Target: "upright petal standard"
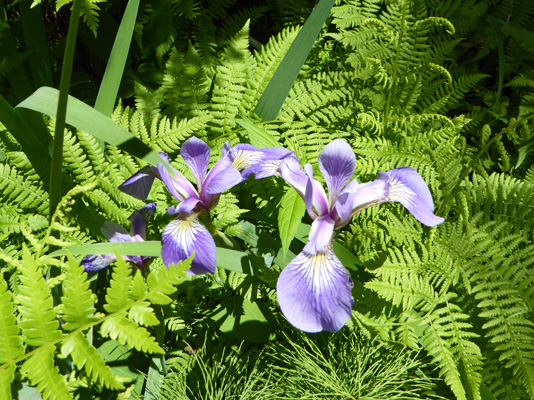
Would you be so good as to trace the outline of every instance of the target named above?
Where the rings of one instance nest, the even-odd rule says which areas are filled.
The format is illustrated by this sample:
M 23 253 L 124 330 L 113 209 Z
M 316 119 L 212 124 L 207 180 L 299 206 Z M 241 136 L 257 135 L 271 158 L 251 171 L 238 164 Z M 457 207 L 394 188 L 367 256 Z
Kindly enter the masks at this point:
M 348 273 L 332 250 L 332 244 L 334 229 L 346 225 L 355 214 L 373 205 L 391 201 L 401 203 L 414 217 L 427 226 L 432 226 L 442 223 L 444 219 L 433 214 L 434 204 L 429 190 L 423 179 L 413 168 L 403 167 L 380 173 L 375 181 L 361 184 L 355 179 L 351 181 L 355 168 L 356 159 L 353 151 L 344 140 L 338 139 L 333 141 L 324 148 L 319 157 L 319 167 L 328 188 L 328 195 L 318 181 L 314 179 L 312 166 L 308 163 L 302 169 L 295 158 L 289 157 L 282 159 L 278 166 L 277 173 L 293 187 L 303 198 L 309 215 L 313 220 L 308 240 L 302 252 L 295 257 L 281 273 L 277 283 L 278 300 L 282 311 L 290 323 L 299 329 L 308 332 L 319 332 L 323 330 L 335 332 L 342 328 L 350 317 L 353 300 L 351 294 L 352 282 Z

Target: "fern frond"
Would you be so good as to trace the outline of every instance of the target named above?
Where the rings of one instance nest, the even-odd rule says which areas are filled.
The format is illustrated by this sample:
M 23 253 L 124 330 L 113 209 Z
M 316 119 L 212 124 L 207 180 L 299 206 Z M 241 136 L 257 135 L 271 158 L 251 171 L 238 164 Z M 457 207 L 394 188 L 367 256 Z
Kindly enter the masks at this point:
M 74 399 L 69 393 L 64 376 L 60 375 L 58 367 L 54 365 L 54 359 L 55 345 L 48 344 L 42 347 L 27 360 L 21 367 L 22 374 L 28 378 L 31 384 L 36 387 L 38 391 L 42 394 L 45 400 L 51 399 L 58 400 L 69 400 Z
M 61 349 L 62 356 L 71 356 L 74 363 L 78 369 L 85 368 L 86 373 L 93 381 L 110 389 L 121 390 L 125 388 L 117 377 L 112 373 L 111 369 L 104 361 L 93 345 L 91 345 L 85 336 L 80 331 L 67 337 L 63 343 Z
M 59 322 L 53 307 L 53 299 L 36 260 L 31 255 L 27 248 L 23 247 L 23 259 L 18 269 L 20 282 L 16 298 L 19 305 L 18 310 L 21 316 L 20 325 L 25 343 L 32 346 L 44 346 L 62 337 L 62 335 L 59 329 Z M 44 359 L 37 358 L 40 362 Z M 53 348 L 49 351 L 53 352 Z
M 0 194 L 2 201 L 9 204 L 13 204 L 25 210 L 34 210 L 45 216 L 49 206 L 48 203 L 48 194 L 39 187 L 34 185 L 19 174 L 16 169 L 7 165 L 0 165 Z
M 151 303 L 163 305 L 168 304 L 172 301 L 167 295 L 174 293 L 176 289 L 174 286 L 182 282 L 183 278 L 186 274 L 184 271 L 191 267 L 190 266 L 192 259 L 190 258 L 179 263 L 171 265 L 169 268 L 160 268 L 156 271 L 151 272 L 147 278 L 147 282 L 149 290 L 148 297 Z
M 62 314 L 62 319 L 66 322 L 62 325 L 63 329 L 70 331 L 81 328 L 98 320 L 94 315 L 96 311 L 94 306 L 95 302 L 95 297 L 89 288 L 89 282 L 83 267 L 71 256 L 69 255 L 64 269 L 65 275 L 62 286 L 63 290 L 63 295 L 61 299 L 62 304 L 60 310 L 60 314 Z
M 171 112 L 177 112 L 188 118 L 192 118 L 197 116 L 201 112 L 207 108 L 208 93 L 211 81 L 205 72 L 198 52 L 192 44 L 189 44 L 188 51 L 183 58 L 177 50 L 173 50 L 167 63 L 162 86 L 158 95 L 162 97 L 165 103 Z
M 131 275 L 131 266 L 117 253 L 117 260 L 113 269 L 112 276 L 109 287 L 106 292 L 104 309 L 109 313 L 118 312 L 129 308 L 133 305 L 134 301 L 129 298 L 127 288 L 129 288 L 133 279 Z
M 180 120 L 174 119 L 171 121 L 165 117 L 161 117 L 161 121 L 154 117 L 150 133 L 151 138 L 150 142 L 159 150 L 170 153 L 175 153 L 180 149 L 181 145 L 185 139 L 191 136 L 195 133 L 199 136 L 198 132 L 202 132 L 207 127 L 207 123 L 211 120 L 212 116 L 206 113 L 203 113 L 189 119 L 185 118 Z
M 144 328 L 129 320 L 126 312 L 122 312 L 106 319 L 101 326 L 101 332 L 102 336 L 117 340 L 122 344 L 126 344 L 131 347 L 143 352 L 152 353 L 164 354 L 163 350 L 157 343 L 154 337 Z
M 2 364 L 15 359 L 24 354 L 25 350 L 20 333 L 20 329 L 16 322 L 11 292 L 8 289 L 7 283 L 4 279 L 3 274 L 0 273 L 0 364 Z
M 16 367 L 14 364 L 9 367 L 0 369 L 0 398 L 7 400 L 12 400 L 11 389 L 11 384 L 15 378 L 15 373 Z
M 248 46 L 249 26 L 248 22 L 239 33 L 231 39 L 225 49 L 221 59 L 221 65 L 217 66 L 214 81 L 214 86 L 211 101 L 211 112 L 214 117 L 210 122 L 211 130 L 217 135 L 225 133 L 231 130 L 235 123 L 234 119 L 238 112 L 242 97 L 245 90 L 245 86 L 247 71 L 247 58 L 249 57 Z

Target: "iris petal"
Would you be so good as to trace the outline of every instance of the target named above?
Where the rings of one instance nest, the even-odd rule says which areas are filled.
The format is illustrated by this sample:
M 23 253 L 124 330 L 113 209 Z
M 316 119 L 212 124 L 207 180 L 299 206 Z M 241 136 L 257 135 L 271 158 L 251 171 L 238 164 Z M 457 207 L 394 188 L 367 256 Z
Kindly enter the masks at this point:
M 314 255 L 320 252 L 324 252 L 331 241 L 334 233 L 335 222 L 329 215 L 325 215 L 317 218 L 312 223 L 308 241 L 303 250 L 308 253 Z
M 131 236 L 139 238 L 146 241 L 146 229 L 147 221 L 154 215 L 156 208 L 156 203 L 149 203 L 138 210 L 133 212 L 128 219 L 131 223 Z
M 132 241 L 132 238 L 128 231 L 123 227 L 116 223 L 111 221 L 107 221 L 102 224 L 100 228 L 103 235 L 107 238 L 109 242 L 128 242 Z
M 356 160 L 354 152 L 348 143 L 341 139 L 336 139 L 327 145 L 320 154 L 318 160 L 319 168 L 324 177 L 328 190 L 331 208 L 333 206 L 337 197 L 345 185 L 350 181 L 355 169 Z
M 193 186 L 184 176 L 169 165 L 168 166 L 173 172 L 173 176 L 171 176 L 166 166 L 165 167 L 162 163 L 158 163 L 157 168 L 161 179 L 173 197 L 174 197 L 180 202 L 192 196 L 198 196 L 197 192 Z
M 238 144 L 231 149 L 231 156 L 233 160 L 232 166 L 239 170 L 244 170 L 241 174 L 244 181 L 253 173 L 256 179 L 260 179 L 275 175 L 278 171 L 278 165 L 280 164 L 281 160 L 293 153 L 292 152 L 282 147 L 273 147 L 261 149 L 258 149 L 251 145 L 247 144 Z
M 146 166 L 132 176 L 119 186 L 119 190 L 136 198 L 141 200 L 145 200 L 147 198 L 153 184 L 155 178 L 160 176 L 156 168 L 150 166 Z
M 279 169 L 281 177 L 296 190 L 304 200 L 308 178 L 308 177 L 301 167 L 298 160 L 295 156 L 290 156 L 284 159 L 283 159 L 279 166 Z
M 95 272 L 100 270 L 106 267 L 117 260 L 115 255 L 87 255 L 81 260 L 81 264 L 84 268 L 85 272 Z
M 191 170 L 196 180 L 199 187 L 201 187 L 206 176 L 210 157 L 210 147 L 204 142 L 196 137 L 192 137 L 185 142 L 184 142 L 181 148 L 180 153 L 183 158 Z
M 242 179 L 240 172 L 236 169 L 232 167 L 228 167 L 227 169 L 222 170 L 217 174 L 214 177 L 209 183 L 203 192 L 206 194 L 214 194 L 221 193 L 226 190 L 240 183 Z
M 309 215 L 314 219 L 318 216 L 321 216 L 329 214 L 328 199 L 326 193 L 320 183 L 313 178 L 313 169 L 310 164 L 306 164 L 304 167 L 308 176 L 308 181 L 306 186 L 306 190 L 304 198 L 305 204 Z
M 313 333 L 324 330 L 332 332 L 336 332 L 341 329 L 350 317 L 353 300 L 351 293 L 352 281 L 348 273 L 331 249 L 326 252 L 320 252 L 313 256 L 303 251 L 285 267 L 280 276 L 277 283 L 277 291 L 278 299 L 282 312 L 291 324 L 302 331 Z
M 408 167 L 400 167 L 387 172 L 390 179 L 390 188 L 388 200 L 398 202 L 408 209 L 416 219 L 425 225 L 430 226 L 434 226 L 442 223 L 444 219 L 433 214 L 434 206 L 433 200 L 429 189 L 425 182 L 418 172 L 412 168 Z
M 208 273 L 214 273 L 216 266 L 216 250 L 214 241 L 211 235 L 206 228 L 199 223 L 196 214 L 190 214 L 182 213 L 165 228 L 162 233 L 162 260 L 166 266 L 185 260 L 195 252 L 195 255 L 190 268 L 187 272 L 192 275 Z

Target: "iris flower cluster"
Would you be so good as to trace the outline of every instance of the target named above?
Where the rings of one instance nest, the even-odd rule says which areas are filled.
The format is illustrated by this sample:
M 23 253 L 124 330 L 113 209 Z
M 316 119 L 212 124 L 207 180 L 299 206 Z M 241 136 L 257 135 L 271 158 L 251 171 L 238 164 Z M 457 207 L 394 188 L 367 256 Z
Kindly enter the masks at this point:
M 335 229 L 346 225 L 355 214 L 373 205 L 385 202 L 400 202 L 420 222 L 428 226 L 440 224 L 444 219 L 434 215 L 432 195 L 422 177 L 413 168 L 403 167 L 380 173 L 375 181 L 364 183 L 352 179 L 356 162 L 354 152 L 344 140 L 335 140 L 326 146 L 319 156 L 318 165 L 327 187 L 329 195 L 314 177 L 312 165 L 307 164 L 302 167 L 293 153 L 286 149 L 278 147 L 259 149 L 247 144 L 239 144 L 233 147 L 226 144 L 222 149 L 222 156 L 208 172 L 210 150 L 207 144 L 196 138 L 191 138 L 182 145 L 180 154 L 192 172 L 196 186 L 171 166 L 165 153 L 159 153 L 162 161 L 155 167 L 146 167 L 135 174 L 119 187 L 122 191 L 142 200 L 146 200 L 155 178 L 160 179 L 179 204 L 168 208 L 167 213 L 176 217 L 162 231 L 162 260 L 166 266 L 182 261 L 195 254 L 188 274 L 195 275 L 216 272 L 216 247 L 211 232 L 198 220 L 201 214 L 210 212 L 218 203 L 221 193 L 254 175 L 256 179 L 277 175 L 291 185 L 304 200 L 308 214 L 313 221 L 307 245 L 282 271 L 277 283 L 278 300 L 283 314 L 294 327 L 306 332 L 318 332 L 324 330 L 335 332 L 342 328 L 350 317 L 353 300 L 351 293 L 352 283 L 350 276 L 333 251 L 332 245 Z M 130 236 L 120 225 L 109 223 L 102 227 L 109 241 L 134 241 L 146 239 L 146 220 L 154 211 L 156 204 L 152 203 L 131 215 L 132 231 Z M 86 256 L 83 263 L 87 271 L 96 271 L 114 261 L 113 256 Z M 127 260 L 141 268 L 147 260 L 138 256 L 128 256 Z

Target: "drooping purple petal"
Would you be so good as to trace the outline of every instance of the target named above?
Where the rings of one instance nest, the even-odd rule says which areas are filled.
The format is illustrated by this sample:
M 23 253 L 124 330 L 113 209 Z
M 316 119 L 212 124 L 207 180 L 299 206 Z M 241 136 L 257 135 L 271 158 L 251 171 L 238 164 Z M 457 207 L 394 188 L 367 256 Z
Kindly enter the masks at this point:
M 350 181 L 355 169 L 356 160 L 354 152 L 347 142 L 341 139 L 336 139 L 327 145 L 320 154 L 318 160 L 319 168 L 324 177 L 328 189 L 329 199 L 332 208 L 337 197 L 345 185 Z
M 329 214 L 328 198 L 323 188 L 320 183 L 313 178 L 313 169 L 309 163 L 304 166 L 308 177 L 304 199 L 307 210 L 309 215 L 314 219 L 318 216 L 323 216 Z
M 214 273 L 216 266 L 216 250 L 214 240 L 206 228 L 199 223 L 196 214 L 189 215 L 182 213 L 165 228 L 162 233 L 162 259 L 165 265 L 169 266 L 174 263 L 187 259 L 194 251 L 195 255 L 190 268 L 187 272 L 192 275 L 208 273 Z
M 210 149 L 208 145 L 201 140 L 195 137 L 192 137 L 185 142 L 184 142 L 181 148 L 180 153 L 195 177 L 199 190 L 203 183 L 206 176 L 210 157 Z
M 335 225 L 335 221 L 327 215 L 318 218 L 313 221 L 309 235 L 308 241 L 303 250 L 304 251 L 309 254 L 314 255 L 320 252 L 325 252 L 327 247 L 330 245 L 333 235 Z
M 131 230 L 130 228 L 131 235 L 136 241 L 142 240 L 146 240 L 146 229 L 147 221 L 154 215 L 156 208 L 156 203 L 149 203 L 138 210 L 133 212 L 128 219 L 131 223 Z
M 81 260 L 81 264 L 84 268 L 85 272 L 95 272 L 100 270 L 110 265 L 111 263 L 116 261 L 116 255 L 87 255 Z
M 277 283 L 277 295 L 282 312 L 291 324 L 302 331 L 313 333 L 323 331 L 336 332 L 342 328 L 350 317 L 353 300 L 351 293 L 352 281 L 348 273 L 331 249 L 326 252 L 320 252 L 315 255 L 311 255 L 304 252 L 299 253 L 286 267 L 281 273 Z
M 299 160 L 294 156 L 289 156 L 282 160 L 279 166 L 279 169 L 281 177 L 296 190 L 299 195 L 304 199 L 307 185 L 308 181 L 308 177 L 299 164 Z
M 425 225 L 430 226 L 434 226 L 442 223 L 444 219 L 433 214 L 434 206 L 433 200 L 429 188 L 417 171 L 409 167 L 400 167 L 387 172 L 389 179 L 390 188 L 389 192 L 388 201 L 393 201 L 398 202 L 408 209 L 416 219 Z
M 102 234 L 107 238 L 109 242 L 128 242 L 132 241 L 132 237 L 128 231 L 123 227 L 116 223 L 111 221 L 105 221 L 100 227 Z
M 146 166 L 139 171 L 128 179 L 118 187 L 120 191 L 130 195 L 141 200 L 145 200 L 148 196 L 155 178 L 160 176 L 156 168 L 150 166 Z
M 173 197 L 174 197 L 180 202 L 192 196 L 198 196 L 196 189 L 193 186 L 181 173 L 177 171 L 168 164 L 166 166 L 159 162 L 157 168 L 161 179 Z M 173 171 L 173 175 L 170 174 L 168 168 Z

